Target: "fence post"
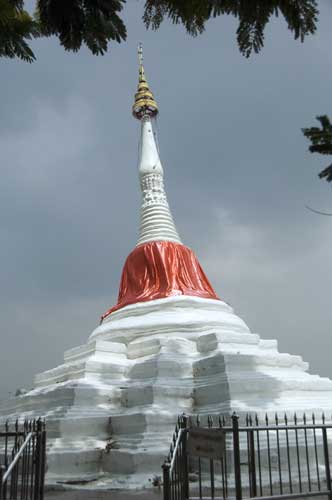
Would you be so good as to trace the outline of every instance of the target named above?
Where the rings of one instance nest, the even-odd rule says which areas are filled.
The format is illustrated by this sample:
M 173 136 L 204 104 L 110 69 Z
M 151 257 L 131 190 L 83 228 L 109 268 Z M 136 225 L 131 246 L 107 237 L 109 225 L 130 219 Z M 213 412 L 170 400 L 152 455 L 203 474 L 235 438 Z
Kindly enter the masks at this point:
M 164 462 L 162 466 L 163 472 L 163 499 L 166 500 L 171 500 L 171 493 L 170 474 L 170 465 L 172 465 L 168 462 Z
M 187 454 L 187 433 L 188 417 L 183 413 L 181 420 L 181 426 L 182 434 L 181 438 L 182 444 L 182 451 L 183 473 L 183 477 L 182 479 L 183 483 L 183 487 L 184 499 L 189 499 L 189 485 L 188 468 L 188 464 L 189 458 Z
M 250 493 L 252 497 L 256 497 L 257 495 L 257 487 L 256 474 L 255 453 L 254 432 L 255 431 L 249 430 L 249 443 L 249 463 L 250 485 Z
M 240 451 L 239 428 L 239 417 L 233 412 L 232 419 L 233 441 L 234 463 L 235 488 L 236 500 L 242 500 L 242 493 L 241 474 Z
M 46 424 L 44 420 L 41 424 L 41 464 L 40 485 L 40 500 L 43 500 L 44 498 L 45 475 L 46 469 Z
M 37 420 L 34 430 L 36 438 L 35 457 L 33 457 L 33 462 L 35 467 L 34 486 L 34 500 L 41 500 L 41 482 L 42 472 L 41 468 L 42 464 L 42 451 L 43 447 L 42 432 L 42 423 L 40 419 Z
M 3 498 L 3 476 L 4 466 L 0 465 L 0 500 L 4 499 Z
M 324 423 L 324 425 L 322 428 L 323 443 L 324 455 L 325 464 L 326 478 L 327 486 L 330 493 L 329 497 L 330 499 L 332 498 L 331 489 L 331 474 L 330 470 L 329 451 L 328 446 L 327 431 Z

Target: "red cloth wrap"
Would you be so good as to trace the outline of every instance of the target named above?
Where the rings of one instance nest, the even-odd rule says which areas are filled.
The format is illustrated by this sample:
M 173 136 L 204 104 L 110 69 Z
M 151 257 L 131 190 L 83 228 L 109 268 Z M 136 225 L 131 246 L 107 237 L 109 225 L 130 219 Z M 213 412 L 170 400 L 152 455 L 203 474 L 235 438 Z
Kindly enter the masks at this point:
M 142 302 L 179 295 L 186 295 L 212 299 L 219 299 L 200 265 L 196 256 L 192 250 L 181 244 L 168 241 L 153 241 L 138 246 L 128 256 L 123 269 L 117 304 L 110 309 L 102 316 L 101 321 L 115 311 L 127 305 Z

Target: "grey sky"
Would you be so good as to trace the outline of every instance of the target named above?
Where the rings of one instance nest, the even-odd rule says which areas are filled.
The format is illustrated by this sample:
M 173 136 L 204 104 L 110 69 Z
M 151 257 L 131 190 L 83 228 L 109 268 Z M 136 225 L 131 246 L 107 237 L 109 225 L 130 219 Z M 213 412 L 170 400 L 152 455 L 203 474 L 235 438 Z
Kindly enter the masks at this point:
M 34 44 L 38 61 L 32 65 L 14 61 L 1 61 L 2 96 L 0 122 L 1 171 L 0 196 L 0 251 L 1 273 L 0 300 L 0 398 L 22 386 L 31 387 L 33 374 L 61 363 L 64 350 L 85 342 L 104 311 L 115 302 L 123 261 L 136 243 L 140 197 L 136 169 L 139 125 L 131 116 L 131 106 L 137 82 L 136 46 L 138 41 L 143 41 L 147 76 L 161 109 L 158 121 L 159 140 L 169 199 L 182 240 L 195 250 L 203 267 L 221 297 L 231 304 L 252 330 L 265 338 L 278 338 L 280 350 L 302 355 L 311 365 L 311 371 L 332 376 L 330 359 L 332 328 L 331 286 L 332 274 L 332 218 L 316 216 L 305 209 L 305 205 L 332 211 L 331 187 L 315 176 L 328 160 L 310 155 L 300 127 L 313 125 L 315 115 L 330 112 L 332 80 L 331 34 L 332 4 L 327 0 L 322 0 L 318 33 L 303 44 L 295 42 L 281 19 L 267 27 L 265 50 L 247 61 L 240 55 L 235 43 L 236 22 L 230 18 L 212 20 L 203 35 L 194 39 L 186 35 L 183 28 L 165 23 L 158 32 L 146 31 L 140 19 L 143 1 L 128 0 L 125 17 L 128 29 L 128 41 L 112 48 L 108 56 L 95 58 L 85 49 L 76 54 L 66 54 L 55 39 L 41 40 Z

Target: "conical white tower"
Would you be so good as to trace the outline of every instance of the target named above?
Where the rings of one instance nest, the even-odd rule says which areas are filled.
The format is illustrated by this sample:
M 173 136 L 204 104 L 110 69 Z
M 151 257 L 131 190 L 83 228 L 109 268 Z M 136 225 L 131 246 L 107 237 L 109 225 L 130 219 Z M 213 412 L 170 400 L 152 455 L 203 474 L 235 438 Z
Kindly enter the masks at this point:
M 156 142 L 152 121 L 158 114 L 158 107 L 156 102 L 147 82 L 143 65 L 143 57 L 142 48 L 140 45 L 139 50 L 139 79 L 137 92 L 135 95 L 135 102 L 133 106 L 133 115 L 141 121 L 141 131 L 139 161 L 139 175 L 142 194 L 141 217 L 138 245 L 144 243 L 151 241 L 170 241 L 181 243 L 180 239 L 171 214 L 164 186 L 164 174 Z
M 141 122 L 141 130 L 138 169 L 142 198 L 140 216 L 139 238 L 136 247 L 128 257 L 124 266 L 119 290 L 118 303 L 107 311 L 102 317 L 102 321 L 109 319 L 110 315 L 123 307 L 133 304 L 180 295 L 191 296 L 217 300 L 217 296 L 192 250 L 182 244 L 171 213 L 164 186 L 164 172 L 157 145 L 153 126 L 153 122 L 159 112 L 155 98 L 148 85 L 143 65 L 142 47 L 139 45 L 139 81 L 134 103 L 132 108 L 133 116 Z
M 156 144 L 151 118 L 147 116 L 142 117 L 139 168 L 140 184 L 142 192 L 141 218 L 139 234 L 138 245 L 152 241 L 156 241 L 160 240 L 181 243 L 181 241 L 175 226 L 170 210 L 164 186 L 164 176 L 163 169 Z

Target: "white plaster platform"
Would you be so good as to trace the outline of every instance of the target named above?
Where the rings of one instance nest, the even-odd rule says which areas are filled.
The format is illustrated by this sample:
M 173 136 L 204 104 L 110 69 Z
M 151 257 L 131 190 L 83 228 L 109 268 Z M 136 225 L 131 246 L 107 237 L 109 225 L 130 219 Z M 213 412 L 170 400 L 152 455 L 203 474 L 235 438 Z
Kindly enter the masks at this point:
M 179 296 L 128 306 L 114 313 L 92 333 L 87 344 L 65 352 L 64 364 L 35 376 L 35 389 L 24 395 L 2 403 L 0 407 L 1 420 L 41 416 L 46 417 L 48 436 L 48 483 L 82 480 L 96 480 L 116 488 L 148 486 L 153 476 L 161 474 L 160 466 L 168 450 L 177 415 L 182 412 L 208 414 L 256 412 L 260 414 L 280 412 L 320 412 L 332 409 L 332 380 L 307 373 L 308 365 L 301 357 L 278 352 L 276 340 L 261 340 L 257 334 L 253 334 L 242 320 L 234 314 L 230 306 L 221 301 L 184 296 Z

